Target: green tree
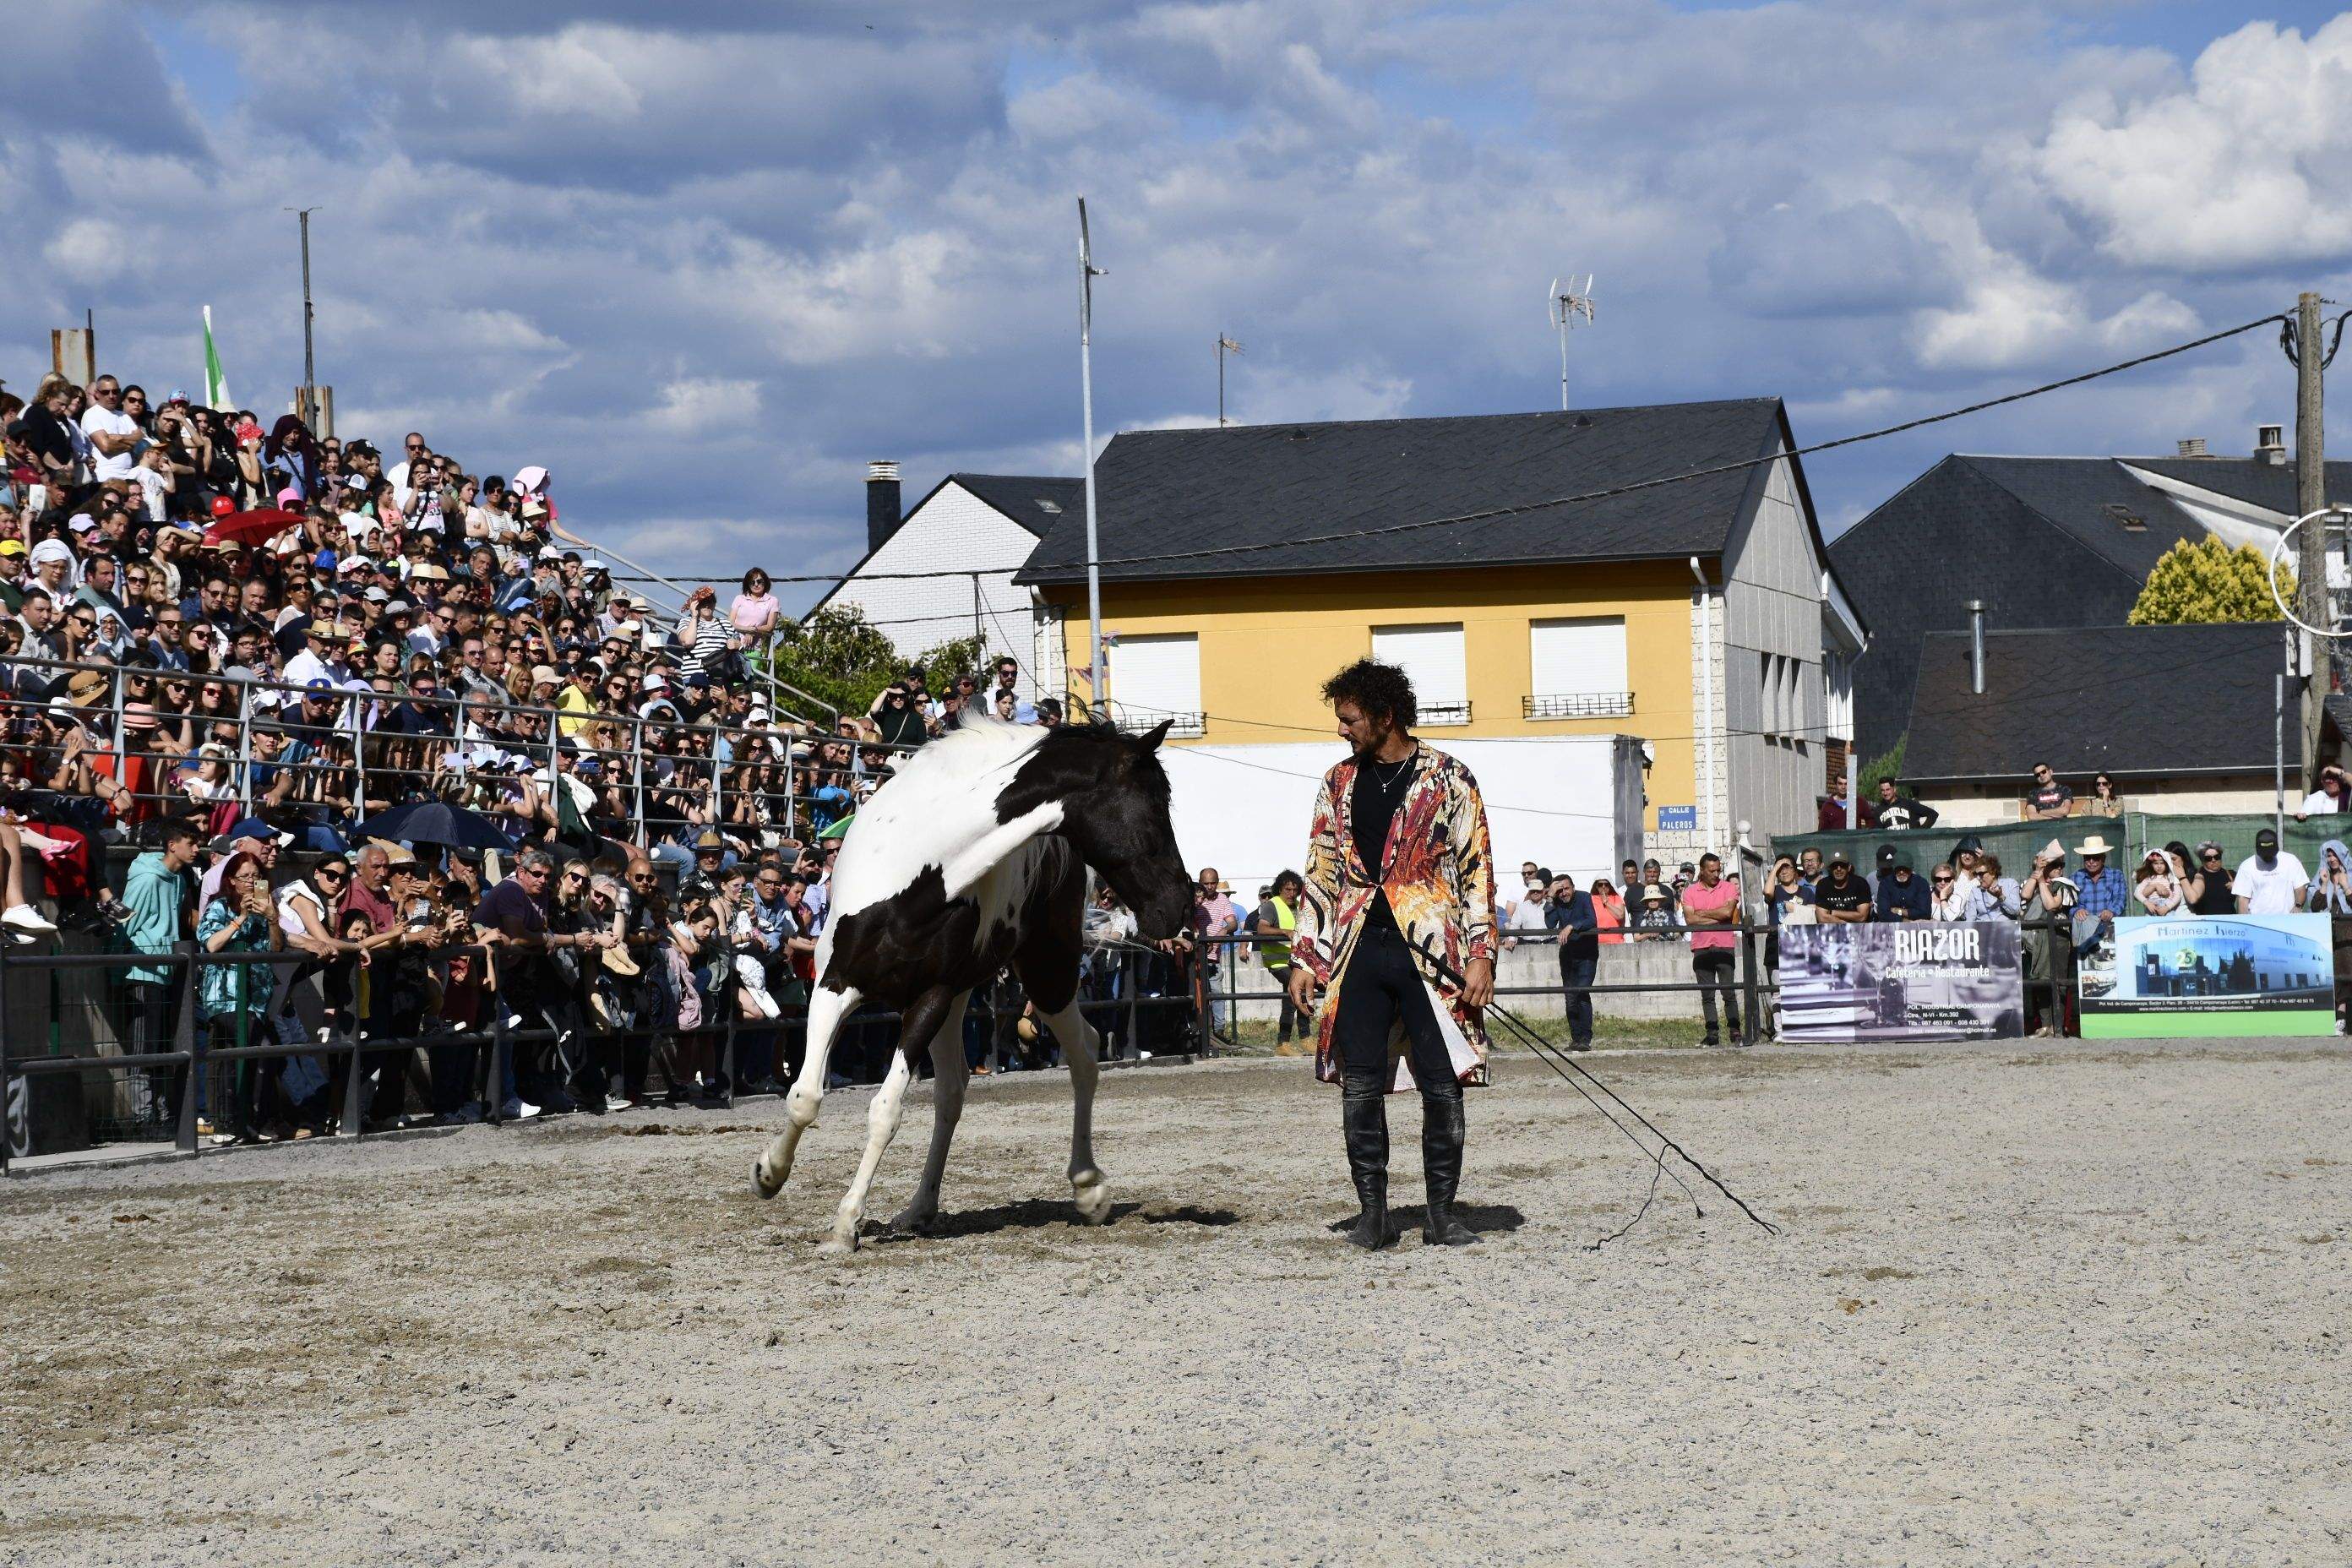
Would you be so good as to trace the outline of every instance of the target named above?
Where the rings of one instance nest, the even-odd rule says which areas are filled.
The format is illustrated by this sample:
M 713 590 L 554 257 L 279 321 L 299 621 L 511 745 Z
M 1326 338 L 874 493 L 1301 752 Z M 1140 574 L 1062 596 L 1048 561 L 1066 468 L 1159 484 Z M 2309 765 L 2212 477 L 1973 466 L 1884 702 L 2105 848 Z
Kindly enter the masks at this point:
M 857 605 L 826 606 L 798 625 L 785 623 L 775 647 L 773 669 L 778 680 L 806 692 L 844 711 L 863 715 L 880 689 L 898 676 L 905 662 L 887 636 L 869 624 Z
M 1863 767 L 1857 784 L 1857 800 L 1864 800 L 1874 797 L 1877 784 L 1883 779 L 1896 779 L 1899 783 L 1907 739 L 1907 730 L 1888 750 L 1872 760 Z
M 2134 626 L 2256 622 L 2279 620 L 2279 608 L 2265 580 L 2269 562 L 2263 552 L 2250 543 L 2231 549 L 2210 534 L 2196 542 L 2177 542 L 2158 559 L 2127 618 Z M 2294 574 L 2283 563 L 2277 569 L 2278 594 L 2291 604 L 2296 592 Z
M 975 677 L 983 690 L 993 682 L 992 675 L 982 667 L 987 657 L 985 640 L 977 634 L 943 642 L 927 650 L 916 660 L 925 670 L 927 686 L 935 697 L 946 694 L 959 677 L 969 675 Z
M 886 634 L 867 622 L 858 605 L 823 608 L 797 626 L 786 622 L 775 646 L 774 672 L 777 680 L 805 692 L 846 713 L 866 714 L 877 693 L 912 664 L 924 668 L 928 688 L 935 697 L 946 691 L 959 675 L 974 675 L 988 684 L 982 664 L 986 656 L 984 640 L 976 635 L 945 641 L 911 658 L 900 653 Z M 793 705 L 786 693 L 785 707 Z

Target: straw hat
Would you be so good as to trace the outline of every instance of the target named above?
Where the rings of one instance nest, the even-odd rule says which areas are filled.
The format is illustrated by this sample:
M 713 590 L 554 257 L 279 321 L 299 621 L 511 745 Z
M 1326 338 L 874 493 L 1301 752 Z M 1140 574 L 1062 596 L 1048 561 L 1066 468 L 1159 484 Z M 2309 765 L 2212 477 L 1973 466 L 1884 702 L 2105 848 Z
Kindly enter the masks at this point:
M 2078 856 L 2086 857 L 2094 856 L 2105 857 L 2114 853 L 2113 848 L 2101 835 L 2092 834 L 2074 850 Z

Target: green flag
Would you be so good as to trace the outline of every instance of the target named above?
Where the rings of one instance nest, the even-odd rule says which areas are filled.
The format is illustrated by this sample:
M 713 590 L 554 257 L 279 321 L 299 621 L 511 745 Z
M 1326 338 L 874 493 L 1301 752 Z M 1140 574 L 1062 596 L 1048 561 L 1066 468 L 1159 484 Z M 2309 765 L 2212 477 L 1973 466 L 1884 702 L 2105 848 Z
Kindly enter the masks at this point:
M 205 374 L 204 379 L 206 405 L 217 410 L 233 410 L 214 339 L 209 305 L 203 307 Z

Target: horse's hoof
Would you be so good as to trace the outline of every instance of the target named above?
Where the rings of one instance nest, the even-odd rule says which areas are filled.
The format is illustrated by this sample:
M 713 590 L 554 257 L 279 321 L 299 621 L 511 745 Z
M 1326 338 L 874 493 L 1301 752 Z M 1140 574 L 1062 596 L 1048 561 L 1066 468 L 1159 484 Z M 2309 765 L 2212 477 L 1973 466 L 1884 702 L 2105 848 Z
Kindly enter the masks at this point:
M 785 1178 L 782 1173 L 772 1172 L 765 1158 L 755 1160 L 754 1174 L 755 1187 L 760 1197 L 764 1200 L 771 1200 L 777 1196 L 784 1185 Z
M 819 1243 L 816 1249 L 820 1256 L 833 1258 L 845 1258 L 855 1252 L 856 1244 L 855 1237 L 845 1238 L 836 1235 L 830 1235 Z
M 1088 1225 L 1103 1225 L 1110 1218 L 1112 1204 L 1107 1178 L 1098 1169 L 1073 1175 L 1074 1204 L 1081 1219 Z
M 887 1228 L 887 1235 L 899 1238 L 911 1238 L 931 1236 L 936 1228 L 938 1215 L 936 1209 L 919 1209 L 915 1205 L 910 1205 L 890 1220 Z

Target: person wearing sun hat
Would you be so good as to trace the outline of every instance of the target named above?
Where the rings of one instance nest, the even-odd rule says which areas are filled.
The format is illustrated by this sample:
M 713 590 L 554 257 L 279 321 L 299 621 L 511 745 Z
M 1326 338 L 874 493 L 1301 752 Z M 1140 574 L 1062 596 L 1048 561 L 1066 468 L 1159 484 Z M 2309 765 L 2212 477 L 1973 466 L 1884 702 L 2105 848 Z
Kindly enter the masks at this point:
M 2098 916 L 2102 935 L 2112 932 L 2115 917 L 2128 910 L 2128 884 L 2121 869 L 2108 863 L 2114 848 L 2101 834 L 2093 833 L 2074 849 L 2081 865 L 2076 879 L 2076 909 L 2083 914 Z

